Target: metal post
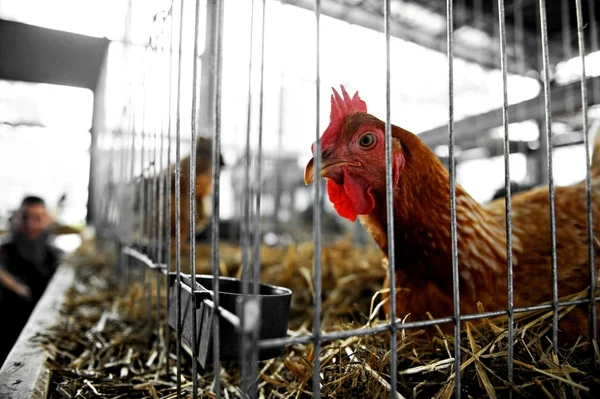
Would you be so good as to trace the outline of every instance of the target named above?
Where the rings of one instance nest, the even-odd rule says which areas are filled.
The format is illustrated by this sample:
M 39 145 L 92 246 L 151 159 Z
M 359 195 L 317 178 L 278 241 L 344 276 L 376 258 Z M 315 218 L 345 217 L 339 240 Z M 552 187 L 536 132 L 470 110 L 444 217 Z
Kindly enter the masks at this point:
M 322 289 L 321 262 L 322 250 L 321 221 L 323 202 L 323 196 L 322 189 L 320 184 L 316 184 L 314 194 L 313 233 L 313 283 L 314 291 L 313 334 L 314 355 L 313 358 L 313 374 L 312 379 L 313 383 L 312 390 L 314 399 L 320 398 L 320 359 L 321 337 L 321 316 L 322 304 L 321 297 Z M 314 152 L 314 166 L 317 171 L 321 170 L 322 155 L 322 151 L 320 135 L 320 90 L 321 83 L 320 64 L 320 30 L 321 0 L 315 0 L 314 7 L 316 22 L 316 69 L 315 90 L 316 88 L 315 107 L 316 127 L 315 131 L 316 137 Z
M 455 325 L 454 332 L 455 336 L 454 343 L 454 354 L 455 394 L 458 399 L 461 395 L 461 378 L 460 367 L 461 363 L 460 334 L 461 329 L 460 316 L 460 304 L 459 281 L 457 231 L 456 206 L 456 170 L 454 149 L 454 97 L 453 64 L 453 4 L 452 0 L 446 0 L 447 14 L 447 45 L 449 88 L 449 101 L 448 124 L 449 146 L 450 196 L 451 230 L 452 252 L 453 299 L 454 313 L 454 321 Z
M 197 352 L 197 308 L 196 297 L 193 293 L 195 289 L 196 277 L 196 259 L 195 242 L 196 220 L 196 153 L 197 119 L 196 119 L 198 103 L 198 75 L 200 12 L 200 0 L 195 0 L 195 20 L 193 63 L 192 94 L 191 131 L 191 144 L 189 168 L 189 207 L 190 226 L 189 230 L 190 238 L 190 268 L 192 287 L 192 295 L 190 295 L 190 300 L 192 332 L 192 398 L 196 398 L 198 393 Z
M 396 302 L 395 256 L 394 227 L 394 195 L 392 161 L 392 135 L 391 112 L 391 65 L 390 4 L 390 0 L 384 0 L 384 7 L 385 62 L 386 90 L 386 115 L 385 134 L 386 194 L 387 223 L 388 267 L 388 272 L 390 295 L 390 328 L 391 332 L 390 337 L 390 375 L 391 397 L 396 397 L 397 381 L 397 327 L 396 319 L 397 315 Z
M 508 334 L 508 344 L 507 348 L 508 354 L 507 380 L 511 383 L 513 382 L 514 338 L 514 316 L 513 312 L 514 304 L 513 277 L 512 231 L 512 221 L 510 171 L 510 151 L 509 130 L 508 109 L 507 68 L 506 43 L 505 10 L 504 0 L 498 0 L 499 33 L 500 43 L 500 56 L 503 86 L 503 105 L 502 109 L 503 117 L 504 141 L 505 192 L 506 232 L 507 272 L 507 286 Z M 512 396 L 512 390 L 510 390 L 508 395 Z
M 221 391 L 220 370 L 220 328 L 219 324 L 220 316 L 219 251 L 219 225 L 220 195 L 220 146 L 221 124 L 221 98 L 222 76 L 222 56 L 223 12 L 224 5 L 222 0 L 215 0 L 214 7 L 210 8 L 213 14 L 209 17 L 215 22 L 215 29 L 216 35 L 213 44 L 213 57 L 212 64 L 215 81 L 213 96 L 213 119 L 212 170 L 213 188 L 212 192 L 211 241 L 213 284 L 213 299 L 214 305 L 213 328 L 214 382 L 214 391 L 216 399 L 220 399 Z
M 176 151 L 175 180 L 175 217 L 176 267 L 176 318 L 177 322 L 176 326 L 177 362 L 177 394 L 179 399 L 181 395 L 181 340 L 182 336 L 181 293 L 182 289 L 181 284 L 181 234 L 180 230 L 181 218 L 181 206 L 180 202 L 181 190 L 181 135 L 180 117 L 181 115 L 181 87 L 182 65 L 183 41 L 183 29 L 184 1 L 180 0 L 179 40 L 177 84 L 176 115 Z
M 547 139 L 547 169 L 549 193 L 550 213 L 551 247 L 552 294 L 553 314 L 553 344 L 556 351 L 558 350 L 558 282 L 556 252 L 556 231 L 554 190 L 553 167 L 553 152 L 551 122 L 551 106 L 549 74 L 549 65 L 548 42 L 546 20 L 546 5 L 545 0 L 539 0 L 540 24 L 541 33 L 543 72 L 542 76 L 544 87 L 545 113 L 545 131 Z

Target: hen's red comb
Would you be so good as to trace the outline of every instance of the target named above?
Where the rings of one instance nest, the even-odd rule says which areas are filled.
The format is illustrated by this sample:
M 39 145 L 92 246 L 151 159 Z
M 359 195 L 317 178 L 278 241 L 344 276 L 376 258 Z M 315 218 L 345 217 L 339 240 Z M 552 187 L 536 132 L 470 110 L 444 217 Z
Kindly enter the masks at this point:
M 332 87 L 333 93 L 331 96 L 331 102 L 330 123 L 322 136 L 322 145 L 325 146 L 334 140 L 338 133 L 345 118 L 352 114 L 360 112 L 367 112 L 366 103 L 360 99 L 357 91 L 352 98 L 351 98 L 342 84 L 341 87 L 342 96 Z

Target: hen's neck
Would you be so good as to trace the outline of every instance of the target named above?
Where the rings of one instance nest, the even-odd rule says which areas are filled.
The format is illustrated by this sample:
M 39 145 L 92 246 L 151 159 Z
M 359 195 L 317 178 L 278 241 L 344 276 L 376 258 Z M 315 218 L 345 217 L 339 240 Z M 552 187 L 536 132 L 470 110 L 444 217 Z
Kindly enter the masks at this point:
M 400 139 L 406 159 L 405 165 L 394 193 L 394 207 L 393 211 L 395 242 L 396 267 L 417 272 L 427 280 L 448 279 L 451 275 L 451 264 L 452 260 L 449 174 L 437 157 L 423 142 L 411 133 L 395 128 L 394 135 Z M 461 187 L 456 185 L 456 212 L 459 247 L 459 260 L 470 259 L 469 253 L 487 253 L 492 250 L 497 256 L 502 257 L 502 245 L 497 239 L 498 235 L 502 237 L 503 227 L 498 225 L 496 218 L 491 215 Z M 380 197 L 375 200 L 378 205 L 370 215 L 362 217 L 362 221 L 369 230 L 380 247 L 387 254 L 387 218 L 385 192 L 376 194 Z M 487 242 L 484 237 L 490 237 Z

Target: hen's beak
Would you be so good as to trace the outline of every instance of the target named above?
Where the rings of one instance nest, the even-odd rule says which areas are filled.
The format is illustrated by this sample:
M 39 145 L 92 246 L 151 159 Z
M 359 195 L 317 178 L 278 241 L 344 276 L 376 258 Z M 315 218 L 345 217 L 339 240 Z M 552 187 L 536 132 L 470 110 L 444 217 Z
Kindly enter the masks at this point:
M 322 177 L 327 178 L 335 178 L 336 173 L 339 172 L 342 166 L 360 167 L 361 163 L 357 162 L 337 161 L 326 160 L 328 161 L 322 161 L 321 169 L 318 174 Z M 304 181 L 306 185 L 307 185 L 313 182 L 315 177 L 314 166 L 314 157 L 308 163 L 305 168 L 304 177 Z
M 313 182 L 314 178 L 314 170 L 313 172 L 314 166 L 314 158 L 311 158 L 311 159 L 308 163 L 305 168 L 304 175 L 304 179 L 305 185 L 307 185 Z

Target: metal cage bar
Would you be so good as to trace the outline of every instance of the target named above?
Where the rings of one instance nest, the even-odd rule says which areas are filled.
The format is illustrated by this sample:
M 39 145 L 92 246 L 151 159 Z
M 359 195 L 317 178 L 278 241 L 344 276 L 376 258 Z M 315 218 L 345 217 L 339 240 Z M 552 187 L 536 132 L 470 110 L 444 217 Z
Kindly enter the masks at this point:
M 452 261 L 452 266 L 454 321 L 455 325 L 454 332 L 454 361 L 455 393 L 456 397 L 460 397 L 461 389 L 461 358 L 460 337 L 461 327 L 460 312 L 459 273 L 458 250 L 458 239 L 456 205 L 456 175 L 455 154 L 454 131 L 454 82 L 453 49 L 454 38 L 453 1 L 447 0 L 446 5 L 446 13 L 448 73 L 448 130 L 449 164 L 450 201 Z
M 396 302 L 395 253 L 394 228 L 394 196 L 392 162 L 392 135 L 391 112 L 391 37 L 389 28 L 390 22 L 390 0 L 384 0 L 384 29 L 385 43 L 386 111 L 385 134 L 385 162 L 386 168 L 385 172 L 386 180 L 387 237 L 388 245 L 387 249 L 389 285 L 391 301 L 390 302 L 390 328 L 391 332 L 390 337 L 390 376 L 391 396 L 393 397 L 397 389 L 397 324 L 392 322 L 396 320 L 397 315 Z
M 244 158 L 244 189 L 240 244 L 242 248 L 242 309 L 240 313 L 242 326 L 241 343 L 242 348 L 240 356 L 242 371 L 242 387 L 251 398 L 256 397 L 256 391 L 255 376 L 258 371 L 254 361 L 258 348 L 249 325 L 251 324 L 245 311 L 250 293 L 250 284 L 251 274 L 250 270 L 251 248 L 250 230 L 251 216 L 251 204 L 252 198 L 250 180 L 251 156 L 251 144 L 250 140 L 252 129 L 252 99 L 253 87 L 252 80 L 254 47 L 255 1 L 251 1 L 250 21 L 248 77 L 247 123 Z M 257 280 L 252 277 L 253 282 Z
M 313 334 L 314 355 L 313 360 L 313 375 L 312 382 L 313 398 L 317 399 L 320 398 L 320 361 L 321 335 L 322 285 L 321 267 L 322 265 L 322 237 L 321 224 L 323 201 L 323 196 L 322 189 L 320 184 L 316 184 L 314 193 L 313 232 L 313 285 L 314 289 Z M 315 113 L 316 125 L 315 131 L 316 139 L 314 149 L 314 155 L 315 169 L 320 171 L 322 163 L 322 146 L 320 134 L 321 78 L 321 52 L 320 48 L 321 28 L 321 9 L 322 5 L 320 0 L 315 0 L 314 5 L 316 42 L 315 45 L 316 56 L 315 75 Z
M 550 227 L 551 241 L 551 261 L 552 283 L 553 322 L 553 332 L 552 340 L 555 351 L 558 350 L 558 279 L 556 245 L 556 218 L 554 188 L 553 163 L 553 151 L 552 124 L 550 88 L 549 67 L 549 53 L 547 32 L 546 11 L 546 5 L 545 0 L 539 0 L 539 5 L 543 70 L 542 74 L 544 91 L 545 115 L 545 134 L 547 138 L 546 144 L 547 156 L 547 167 L 549 194 Z
M 151 193 L 150 198 L 151 204 L 150 208 L 151 228 L 149 252 L 153 260 L 159 265 L 158 258 L 158 217 L 157 213 L 158 207 L 157 201 L 158 187 L 158 172 L 157 163 L 158 145 L 157 141 L 159 136 L 158 131 L 160 128 L 158 121 L 160 117 L 159 111 L 153 108 L 153 112 L 152 145 L 152 159 L 151 163 L 152 169 L 151 187 L 150 191 Z M 152 272 L 155 272 L 156 298 L 155 315 L 157 319 L 151 318 L 152 323 L 151 327 L 156 323 L 156 330 L 159 330 L 160 310 L 160 274 L 157 268 L 151 269 L 150 282 L 150 298 L 151 296 L 150 306 L 153 305 L 152 277 Z M 155 75 L 158 68 L 157 58 L 159 55 L 159 48 L 158 43 L 161 32 L 162 24 L 157 15 L 154 16 L 154 35 L 152 35 L 153 43 L 151 46 L 152 52 L 152 68 Z M 155 84 L 153 89 L 158 90 L 159 85 Z M 152 315 L 151 308 L 148 313 Z M 152 333 L 155 328 L 150 329 Z M 156 76 L 152 76 L 153 81 Z
M 199 49 L 200 19 L 200 6 L 201 0 L 195 0 L 194 31 L 194 42 L 193 59 L 191 113 L 191 144 L 189 164 L 189 194 L 190 224 L 189 228 L 190 242 L 190 270 L 192 287 L 195 287 L 196 281 L 196 248 L 195 244 L 196 220 L 196 149 L 198 102 L 198 71 Z M 195 310 L 197 307 L 196 295 L 191 294 L 190 297 L 191 321 L 192 329 L 192 346 L 191 350 L 192 360 L 192 397 L 196 399 L 198 392 L 197 351 L 197 313 Z
M 181 343 L 182 339 L 182 317 L 181 313 L 182 295 L 181 264 L 181 233 L 180 229 L 181 221 L 181 141 L 181 124 L 180 120 L 181 110 L 181 86 L 183 47 L 183 35 L 184 1 L 180 0 L 179 38 L 178 43 L 179 48 L 178 55 L 177 90 L 175 124 L 176 141 L 175 156 L 175 239 L 176 275 L 176 341 L 177 373 L 177 397 L 180 398 L 181 392 L 181 365 L 182 347 Z
M 160 135 L 156 139 L 160 141 L 159 149 L 158 164 L 156 177 L 157 181 L 157 189 L 154 198 L 156 198 L 157 207 L 155 211 L 157 214 L 157 231 L 156 260 L 160 268 L 156 274 L 156 284 L 157 334 L 160 338 L 160 331 L 162 327 L 168 334 L 168 325 L 161 326 L 161 283 L 162 279 L 161 270 L 166 277 L 169 271 L 164 262 L 163 257 L 164 252 L 163 245 L 164 235 L 165 187 L 164 152 L 165 148 L 164 143 L 164 130 L 165 116 L 164 109 L 169 110 L 168 96 L 166 101 L 162 100 L 159 112 L 159 126 L 157 129 Z M 169 19 L 171 8 L 165 14 L 162 22 L 161 33 L 157 39 L 157 43 L 160 65 L 162 68 L 165 57 L 170 62 L 170 47 L 167 53 L 165 46 L 166 26 Z M 166 367 L 168 373 L 168 345 L 165 339 L 164 352 L 166 356 L 164 360 Z M 158 79 L 160 83 L 158 87 L 163 88 L 165 82 L 160 79 L 160 70 Z M 165 284 L 166 292 L 166 296 L 168 299 L 168 279 Z M 167 315 L 168 307 L 165 308 L 165 325 L 168 319 Z
M 221 399 L 221 388 L 220 337 L 219 319 L 221 314 L 220 306 L 219 261 L 219 241 L 220 177 L 220 162 L 221 108 L 222 64 L 223 9 L 224 5 L 222 0 L 215 0 L 214 5 L 210 9 L 214 14 L 210 16 L 215 23 L 215 34 L 213 46 L 213 69 L 215 76 L 215 82 L 213 94 L 213 123 L 212 162 L 212 173 L 213 187 L 212 192 L 211 241 L 213 283 L 213 297 L 215 318 L 213 316 L 213 347 L 214 361 L 213 365 L 215 372 L 213 386 L 216 399 Z
M 514 317 L 513 313 L 514 303 L 513 278 L 512 226 L 512 220 L 510 165 L 509 159 L 510 153 L 508 109 L 508 87 L 506 45 L 505 7 L 504 0 L 498 0 L 499 33 L 500 43 L 500 57 L 502 77 L 503 95 L 502 114 L 503 112 L 504 148 L 505 190 L 506 234 L 507 270 L 507 286 L 508 338 L 508 344 L 507 348 L 508 354 L 507 379 L 509 383 L 513 383 L 514 337 Z M 513 391 L 509 391 L 511 395 Z
M 167 315 L 172 305 L 171 303 L 170 280 L 172 266 L 171 251 L 171 234 L 170 229 L 172 221 L 171 216 L 172 203 L 171 198 L 171 147 L 173 122 L 172 118 L 173 104 L 173 86 L 175 69 L 173 65 L 174 59 L 174 47 L 176 30 L 175 27 L 175 0 L 172 0 L 169 11 L 170 23 L 169 35 L 168 84 L 168 88 L 167 133 L 167 152 L 166 167 L 164 179 L 165 190 L 164 194 L 166 203 L 164 211 L 165 221 L 166 271 L 165 276 L 166 295 L 165 302 Z M 170 341 L 170 335 L 168 317 L 165 317 L 165 371 L 168 376 L 170 372 L 169 365 Z

